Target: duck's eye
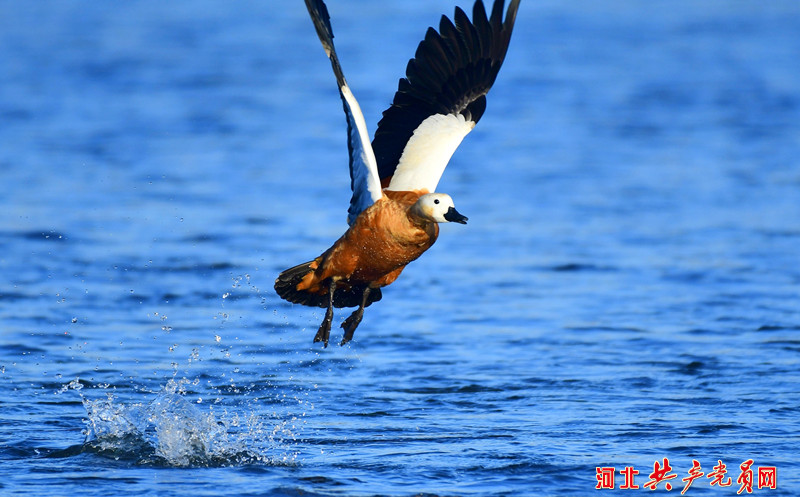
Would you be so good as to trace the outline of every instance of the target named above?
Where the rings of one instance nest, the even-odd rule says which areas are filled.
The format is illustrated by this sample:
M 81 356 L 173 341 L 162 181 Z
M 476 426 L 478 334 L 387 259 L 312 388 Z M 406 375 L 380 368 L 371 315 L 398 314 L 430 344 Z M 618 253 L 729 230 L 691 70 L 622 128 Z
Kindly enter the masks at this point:
M 438 199 L 434 199 L 434 204 L 439 204 L 440 202 L 440 200 Z

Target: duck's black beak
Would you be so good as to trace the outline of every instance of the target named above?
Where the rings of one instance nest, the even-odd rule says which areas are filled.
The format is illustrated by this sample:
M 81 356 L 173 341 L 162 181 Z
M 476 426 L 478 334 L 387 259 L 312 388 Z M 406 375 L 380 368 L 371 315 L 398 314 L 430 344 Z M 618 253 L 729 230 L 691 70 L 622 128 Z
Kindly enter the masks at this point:
M 448 211 L 444 214 L 443 218 L 449 222 L 454 222 L 462 224 L 467 224 L 468 217 L 462 215 L 453 207 L 449 207 Z

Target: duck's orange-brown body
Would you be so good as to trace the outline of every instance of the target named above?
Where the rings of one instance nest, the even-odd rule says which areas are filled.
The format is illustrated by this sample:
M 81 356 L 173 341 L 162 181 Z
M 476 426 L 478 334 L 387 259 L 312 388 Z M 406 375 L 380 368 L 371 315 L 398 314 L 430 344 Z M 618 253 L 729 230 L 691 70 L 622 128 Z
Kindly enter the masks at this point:
M 382 198 L 360 214 L 352 226 L 326 251 L 310 263 L 311 272 L 307 273 L 295 287 L 296 291 L 327 295 L 330 286 L 343 288 L 362 287 L 380 288 L 394 282 L 405 266 L 422 255 L 436 241 L 438 234 L 438 224 L 413 215 L 411 208 L 427 190 L 409 191 L 386 191 Z
M 290 302 L 327 308 L 326 315 L 314 340 L 323 342 L 327 347 L 334 307 L 359 307 L 341 324 L 345 330 L 342 345 L 352 339 L 354 330 L 360 323 L 365 307 L 382 298 L 380 288 L 388 285 L 395 281 L 406 265 L 421 256 L 437 239 L 439 230 L 438 225 L 427 211 L 428 207 L 419 207 L 418 200 L 429 191 L 424 190 L 394 191 L 384 190 L 382 197 L 360 213 L 347 231 L 332 246 L 316 259 L 285 270 L 276 278 L 275 289 L 279 295 Z M 457 214 L 462 223 L 467 219 Z

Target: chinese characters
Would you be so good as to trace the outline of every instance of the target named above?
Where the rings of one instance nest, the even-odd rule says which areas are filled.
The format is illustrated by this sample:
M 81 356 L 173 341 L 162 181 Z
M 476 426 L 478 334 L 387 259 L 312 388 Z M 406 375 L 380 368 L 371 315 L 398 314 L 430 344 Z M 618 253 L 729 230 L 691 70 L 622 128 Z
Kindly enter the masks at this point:
M 727 465 L 720 460 L 706 474 L 698 460 L 692 459 L 692 468 L 687 471 L 688 475 L 680 480 L 684 484 L 680 493 L 685 494 L 693 484 L 704 477 L 710 487 L 732 487 L 737 488 L 737 494 L 752 493 L 754 489 L 777 489 L 777 471 L 775 466 L 760 466 L 753 470 L 754 459 L 748 459 L 739 465 L 739 472 L 734 484 L 733 477 L 728 474 Z M 627 466 L 623 469 L 617 471 L 615 467 L 596 467 L 596 489 L 637 489 L 642 488 L 653 490 L 660 488 L 670 492 L 673 488 L 673 481 L 679 477 L 670 464 L 669 459 L 665 457 L 660 462 L 655 460 L 652 472 L 647 473 L 647 480 L 641 486 L 636 483 L 636 476 L 641 473 L 632 466 Z M 622 483 L 617 488 L 616 483 L 616 474 L 621 476 Z

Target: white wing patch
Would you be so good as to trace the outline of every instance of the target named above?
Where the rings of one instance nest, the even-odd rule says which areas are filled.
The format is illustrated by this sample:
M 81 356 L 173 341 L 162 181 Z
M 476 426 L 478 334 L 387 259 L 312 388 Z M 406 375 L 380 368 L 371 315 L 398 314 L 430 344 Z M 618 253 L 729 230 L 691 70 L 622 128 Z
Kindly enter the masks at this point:
M 356 169 L 352 172 L 358 187 L 366 188 L 373 202 L 378 200 L 383 196 L 380 182 L 376 159 L 370 141 L 363 114 L 357 101 L 348 86 L 344 84 L 340 88 L 341 93 L 350 111 L 348 118 L 352 118 L 359 138 L 350 137 L 354 152 L 360 156 L 361 163 L 350 165 Z
M 434 114 L 425 119 L 414 131 L 403 151 L 387 190 L 404 191 L 426 189 L 433 193 L 450 159 L 463 139 L 475 126 L 474 122 L 466 120 L 462 114 Z

